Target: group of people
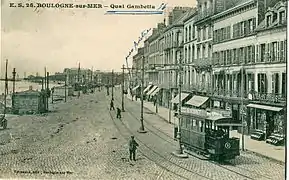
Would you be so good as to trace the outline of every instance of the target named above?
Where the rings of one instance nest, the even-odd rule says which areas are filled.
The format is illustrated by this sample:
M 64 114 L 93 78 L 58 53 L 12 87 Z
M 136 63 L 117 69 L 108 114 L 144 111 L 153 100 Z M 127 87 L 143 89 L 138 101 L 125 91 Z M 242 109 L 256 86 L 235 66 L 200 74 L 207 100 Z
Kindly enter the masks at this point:
M 131 136 L 131 139 L 129 141 L 129 159 L 132 160 L 136 161 L 136 150 L 138 146 L 139 146 L 137 142 L 135 141 L 134 136 Z M 121 119 L 121 110 L 118 106 L 117 108 L 117 118 L 120 119 Z M 110 110 L 115 110 L 114 105 L 113 98 L 110 103 Z
M 117 108 L 117 114 L 116 118 L 121 119 L 121 110 L 118 106 Z M 112 99 L 110 103 L 110 110 L 115 110 L 114 106 L 114 102 L 113 101 L 115 100 Z

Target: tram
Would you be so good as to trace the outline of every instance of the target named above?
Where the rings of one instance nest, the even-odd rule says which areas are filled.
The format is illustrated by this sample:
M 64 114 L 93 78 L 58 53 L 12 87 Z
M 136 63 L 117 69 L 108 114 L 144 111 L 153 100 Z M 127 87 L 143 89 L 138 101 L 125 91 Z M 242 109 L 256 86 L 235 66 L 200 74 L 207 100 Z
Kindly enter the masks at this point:
M 232 123 L 232 118 L 228 117 L 218 114 L 208 113 L 206 112 L 201 114 L 183 113 L 181 115 L 180 134 L 181 132 L 181 144 L 187 152 L 195 152 L 216 161 L 222 161 L 232 159 L 240 155 L 240 143 L 239 138 L 229 137 L 230 126 L 240 126 L 240 124 Z

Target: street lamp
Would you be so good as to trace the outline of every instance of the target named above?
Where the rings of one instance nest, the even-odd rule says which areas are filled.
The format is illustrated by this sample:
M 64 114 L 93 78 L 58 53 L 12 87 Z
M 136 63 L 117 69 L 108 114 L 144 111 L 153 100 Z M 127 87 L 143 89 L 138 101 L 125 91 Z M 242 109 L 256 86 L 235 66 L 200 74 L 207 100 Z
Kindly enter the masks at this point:
M 144 107 L 143 109 L 144 104 L 143 99 L 144 83 L 144 56 L 142 56 L 142 68 L 141 77 L 142 75 L 141 80 L 141 116 L 140 120 L 141 122 L 141 126 L 139 130 L 137 131 L 140 133 L 145 133 L 148 131 L 145 131 L 143 121 L 143 111 Z
M 174 152 L 172 153 L 177 157 L 182 158 L 186 158 L 188 157 L 187 154 L 184 154 L 183 151 L 181 143 L 181 135 L 180 131 L 181 117 L 182 119 L 181 115 L 182 99 L 181 100 L 182 84 L 182 57 L 181 52 L 179 49 L 180 56 L 179 60 L 178 73 L 178 83 L 179 89 L 178 87 L 179 95 L 178 112 L 178 128 L 177 137 L 179 144 L 178 149 Z M 178 37 L 177 41 L 179 47 L 179 36 L 176 37 Z M 178 34 L 181 32 L 179 31 L 176 33 Z M 180 50 L 180 47 L 179 48 Z
M 78 68 L 77 77 L 78 81 L 77 79 L 78 82 L 77 84 L 78 92 L 78 99 L 80 96 L 80 62 L 78 62 Z

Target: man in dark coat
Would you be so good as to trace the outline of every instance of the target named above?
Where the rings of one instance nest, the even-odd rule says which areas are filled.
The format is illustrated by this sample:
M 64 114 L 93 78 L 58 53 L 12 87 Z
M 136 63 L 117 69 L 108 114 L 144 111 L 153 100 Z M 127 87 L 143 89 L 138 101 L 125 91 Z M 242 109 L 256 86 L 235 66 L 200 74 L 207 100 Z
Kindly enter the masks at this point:
M 121 110 L 118 106 L 117 111 L 117 118 L 120 119 L 121 119 Z
M 111 100 L 110 105 L 110 110 L 115 110 L 113 100 Z
M 136 157 L 135 159 L 136 154 L 136 150 L 138 146 L 139 146 L 137 142 L 135 141 L 134 136 L 131 136 L 131 138 L 129 142 L 129 156 L 130 160 L 134 159 L 132 160 L 136 161 Z

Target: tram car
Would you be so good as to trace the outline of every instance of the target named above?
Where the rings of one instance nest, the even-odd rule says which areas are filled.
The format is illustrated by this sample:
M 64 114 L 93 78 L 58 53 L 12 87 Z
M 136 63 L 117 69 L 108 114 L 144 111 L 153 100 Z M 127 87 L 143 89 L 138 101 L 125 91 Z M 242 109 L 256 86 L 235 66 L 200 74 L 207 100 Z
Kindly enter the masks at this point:
M 186 151 L 191 152 L 195 152 L 215 161 L 222 161 L 232 159 L 240 155 L 240 143 L 239 138 L 229 137 L 230 126 L 237 124 L 232 124 L 232 118 L 219 115 L 215 115 L 209 114 L 201 116 L 198 115 L 182 113 L 180 128 L 181 138 L 180 140 L 183 147 L 184 146 Z

